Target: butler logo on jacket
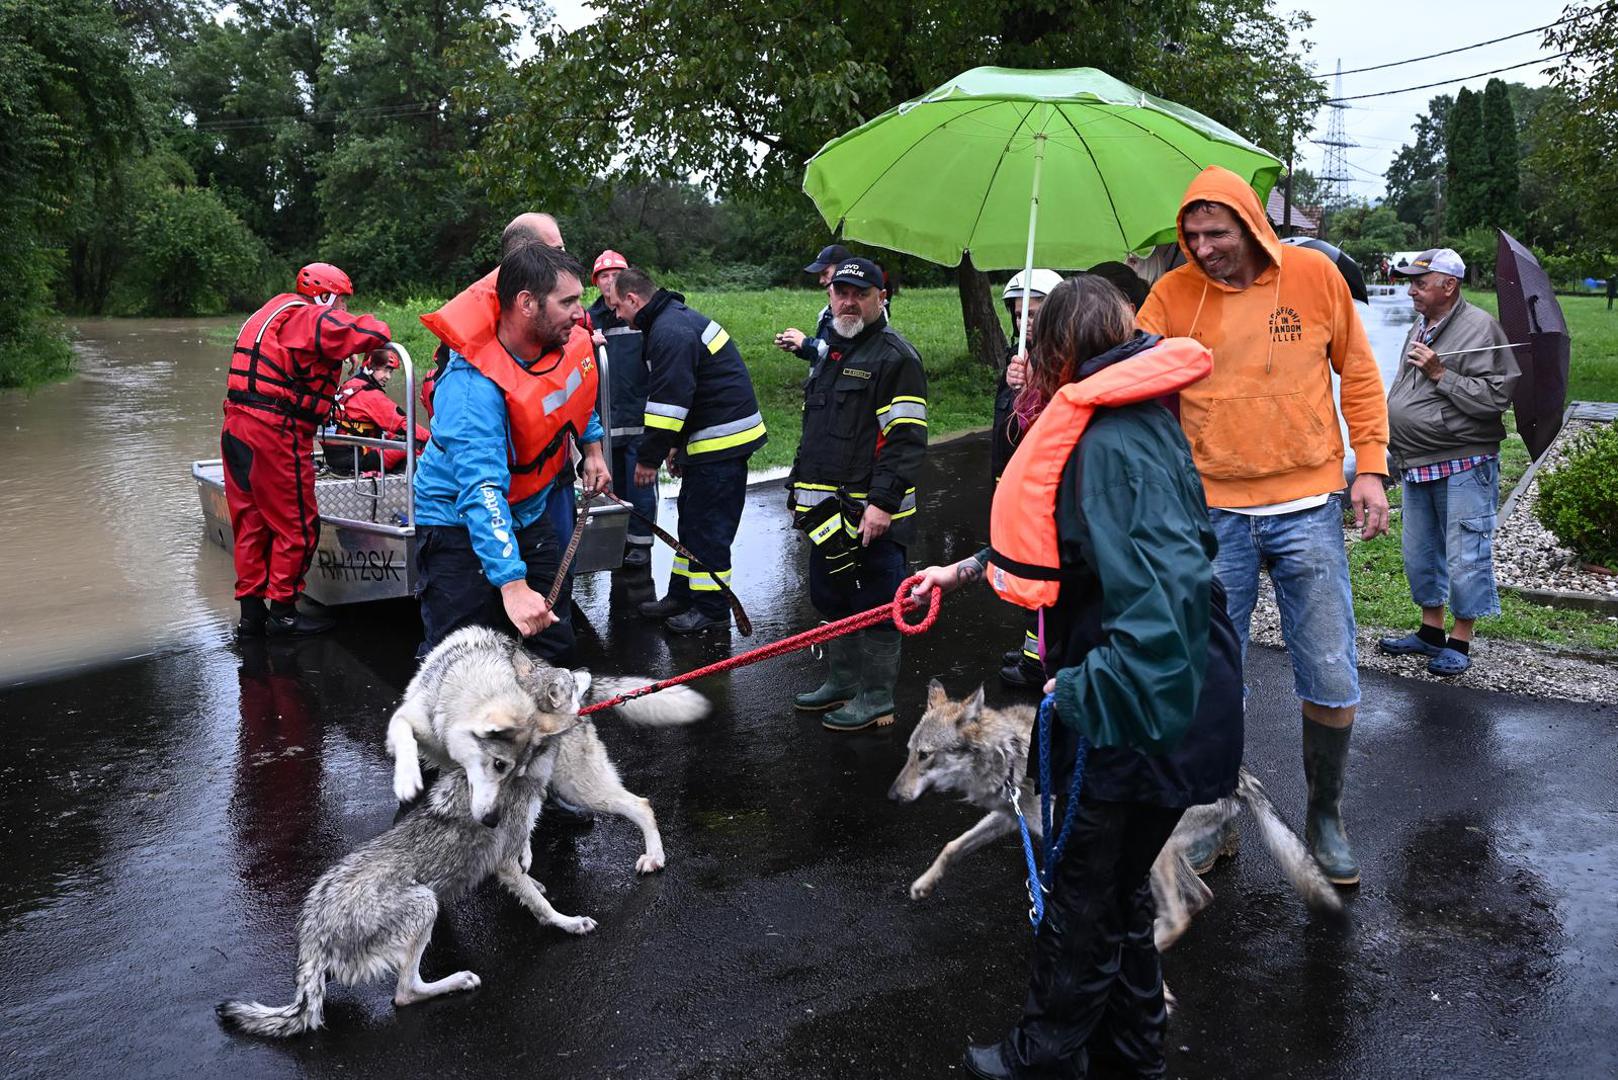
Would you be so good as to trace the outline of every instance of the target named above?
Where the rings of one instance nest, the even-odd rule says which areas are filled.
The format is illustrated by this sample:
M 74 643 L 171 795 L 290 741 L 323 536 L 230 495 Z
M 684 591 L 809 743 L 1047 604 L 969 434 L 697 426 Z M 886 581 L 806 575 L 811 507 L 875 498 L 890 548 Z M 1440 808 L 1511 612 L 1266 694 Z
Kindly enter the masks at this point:
M 989 584 L 1002 599 L 1029 609 L 1051 608 L 1060 595 L 1061 575 L 1056 510 L 1063 473 L 1096 410 L 1140 403 L 1173 394 L 1207 377 L 1212 369 L 1212 352 L 1193 339 L 1142 337 L 1137 352 L 1080 381 L 1062 387 L 1022 438 L 996 490 L 992 504 Z

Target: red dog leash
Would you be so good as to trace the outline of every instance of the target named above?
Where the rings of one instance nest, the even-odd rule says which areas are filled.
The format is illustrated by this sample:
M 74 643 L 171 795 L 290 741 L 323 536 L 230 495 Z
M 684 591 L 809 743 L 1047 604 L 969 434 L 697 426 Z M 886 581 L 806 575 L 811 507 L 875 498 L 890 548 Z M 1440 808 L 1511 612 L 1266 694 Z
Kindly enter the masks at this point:
M 905 617 L 923 605 L 909 594 L 912 588 L 923 580 L 921 575 L 914 575 L 903 582 L 891 602 L 742 653 L 684 674 L 660 681 L 590 705 L 579 711 L 582 717 L 673 686 L 810 647 L 853 632 L 890 621 L 904 635 L 918 635 L 929 631 L 936 623 L 942 598 L 941 590 L 933 589 L 925 616 L 917 623 L 908 622 Z

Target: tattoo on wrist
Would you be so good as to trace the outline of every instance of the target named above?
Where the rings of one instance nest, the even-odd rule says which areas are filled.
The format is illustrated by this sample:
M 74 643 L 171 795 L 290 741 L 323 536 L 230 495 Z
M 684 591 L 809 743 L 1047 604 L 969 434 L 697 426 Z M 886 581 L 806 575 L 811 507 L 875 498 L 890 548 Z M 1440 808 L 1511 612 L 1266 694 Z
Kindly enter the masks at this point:
M 983 567 L 974 559 L 969 558 L 960 562 L 956 566 L 956 580 L 958 585 L 966 584 L 979 579 L 983 576 Z

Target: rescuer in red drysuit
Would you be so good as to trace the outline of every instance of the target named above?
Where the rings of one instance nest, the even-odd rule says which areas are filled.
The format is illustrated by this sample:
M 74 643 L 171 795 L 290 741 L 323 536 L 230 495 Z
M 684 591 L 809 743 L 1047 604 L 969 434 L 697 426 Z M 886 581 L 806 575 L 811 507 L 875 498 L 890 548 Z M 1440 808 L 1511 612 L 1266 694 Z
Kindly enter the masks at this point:
M 241 636 L 280 636 L 321 632 L 333 625 L 330 619 L 299 613 L 295 605 L 317 545 L 320 523 L 316 502 L 312 446 L 314 433 L 328 415 L 345 358 L 389 344 L 390 328 L 372 315 L 348 315 L 345 298 L 353 293 L 348 276 L 331 264 L 313 263 L 298 271 L 295 293 L 278 294 L 251 316 L 240 330 L 231 359 L 221 442 L 225 486 L 233 533 Z
M 401 440 L 405 439 L 406 417 L 403 409 L 388 396 L 386 387 L 394 371 L 401 367 L 401 360 L 392 349 L 383 349 L 373 353 L 355 375 L 342 385 L 336 396 L 333 414 L 334 423 L 339 432 L 369 438 L 388 438 Z M 380 464 L 377 449 L 327 444 L 326 449 L 326 464 L 337 472 L 353 473 L 356 448 L 360 471 L 373 472 L 380 468 L 387 472 L 399 471 L 404 467 L 405 453 L 404 449 L 380 451 Z M 429 434 L 426 428 L 418 424 L 415 428 L 415 447 L 418 454 L 425 447 Z

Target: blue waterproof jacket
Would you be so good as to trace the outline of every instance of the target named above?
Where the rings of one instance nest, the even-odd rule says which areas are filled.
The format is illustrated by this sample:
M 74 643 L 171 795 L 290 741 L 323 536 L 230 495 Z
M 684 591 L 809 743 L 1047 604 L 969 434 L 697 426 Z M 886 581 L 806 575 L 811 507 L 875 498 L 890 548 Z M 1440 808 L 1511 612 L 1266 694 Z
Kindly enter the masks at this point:
M 497 587 L 526 576 L 526 566 L 515 541 L 515 532 L 535 523 L 544 513 L 551 488 L 547 488 L 513 506 L 508 502 L 510 445 L 506 400 L 499 387 L 453 350 L 435 382 L 430 443 L 416 465 L 414 502 L 417 524 L 466 527 L 487 579 Z M 604 429 L 594 411 L 580 441 L 587 444 L 601 441 Z

